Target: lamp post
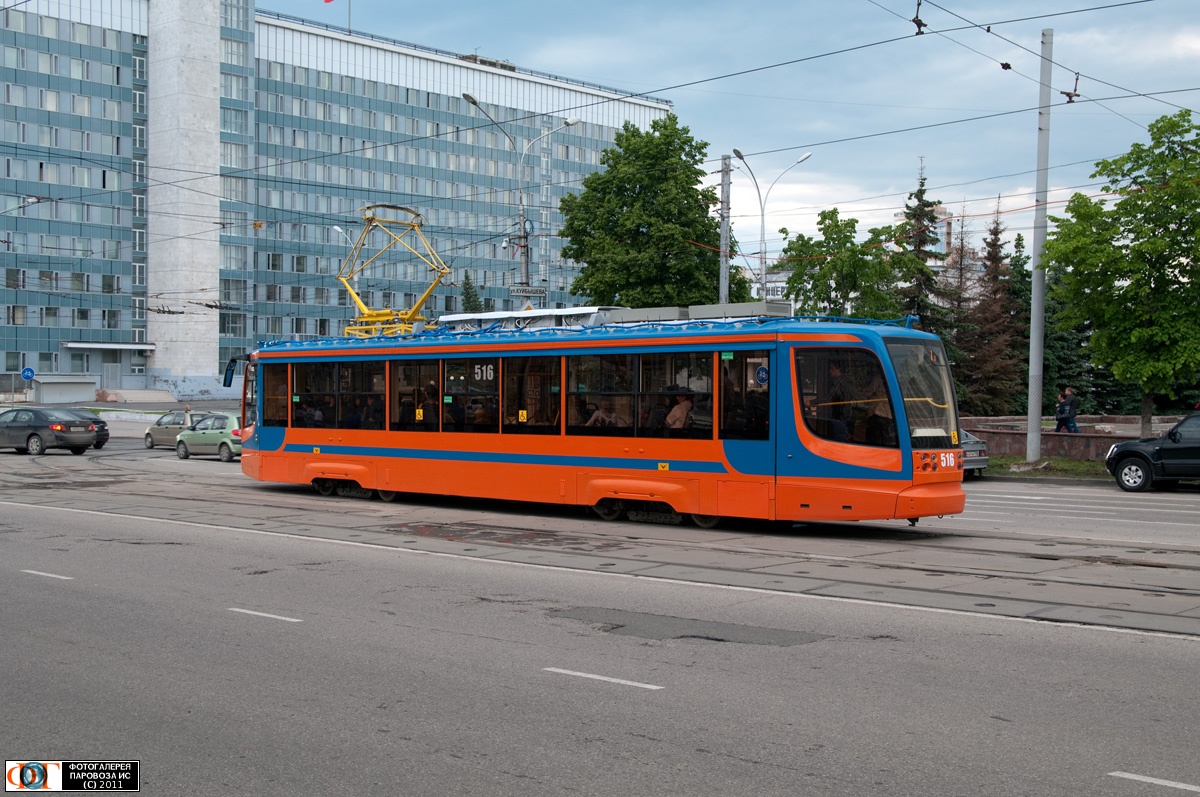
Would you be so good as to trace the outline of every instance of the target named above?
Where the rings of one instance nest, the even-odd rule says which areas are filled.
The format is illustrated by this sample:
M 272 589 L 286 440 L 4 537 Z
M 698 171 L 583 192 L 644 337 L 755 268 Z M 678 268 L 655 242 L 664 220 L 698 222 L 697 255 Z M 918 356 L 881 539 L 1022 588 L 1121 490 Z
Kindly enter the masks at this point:
M 529 232 L 525 216 L 523 167 L 524 159 L 535 144 L 553 134 L 580 121 L 579 117 L 572 117 L 565 120 L 563 124 L 533 139 L 521 150 L 518 162 L 518 233 L 516 237 L 521 251 L 521 261 L 520 284 L 526 287 L 530 286 Z M 517 143 L 504 127 L 486 111 L 472 95 L 464 92 L 462 96 L 465 101 L 479 110 L 492 124 L 496 126 L 511 144 L 515 152 L 519 149 Z
M 46 200 L 49 198 L 38 196 L 26 196 L 21 202 L 11 208 L 0 212 L 1 216 L 9 213 L 13 213 L 24 210 L 26 208 Z
M 812 153 L 805 153 L 780 173 L 770 185 L 765 195 L 760 191 L 758 182 L 749 164 L 741 151 L 734 147 L 733 153 L 745 166 L 754 183 L 760 206 L 760 245 L 759 249 L 760 267 L 760 300 L 765 302 L 767 297 L 766 251 L 765 246 L 765 214 L 766 202 L 773 187 L 791 169 L 810 158 Z

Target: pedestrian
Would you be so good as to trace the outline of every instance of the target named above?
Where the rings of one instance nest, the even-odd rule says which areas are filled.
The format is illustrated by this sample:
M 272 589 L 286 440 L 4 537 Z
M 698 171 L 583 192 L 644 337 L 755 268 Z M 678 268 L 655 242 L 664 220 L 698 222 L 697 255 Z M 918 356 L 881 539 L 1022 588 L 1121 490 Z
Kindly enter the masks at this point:
M 1079 408 L 1079 400 L 1072 387 L 1065 388 L 1065 398 L 1068 416 L 1067 421 L 1067 432 L 1075 434 L 1080 433 L 1076 422 L 1076 418 Z
M 1063 432 L 1068 430 L 1068 408 L 1064 392 L 1060 391 L 1058 395 L 1055 411 L 1055 415 L 1056 425 L 1054 431 L 1055 433 Z

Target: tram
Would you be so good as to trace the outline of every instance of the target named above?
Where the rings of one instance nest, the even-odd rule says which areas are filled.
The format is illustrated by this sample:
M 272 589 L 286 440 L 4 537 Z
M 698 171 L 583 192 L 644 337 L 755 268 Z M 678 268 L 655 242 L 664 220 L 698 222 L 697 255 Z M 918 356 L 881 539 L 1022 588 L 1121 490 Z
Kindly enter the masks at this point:
M 635 508 L 658 507 L 710 528 L 726 517 L 806 522 L 908 519 L 959 513 L 965 505 L 956 403 L 942 343 L 909 323 L 730 315 L 734 306 L 643 311 L 607 307 L 441 317 L 438 327 L 401 335 L 272 342 L 245 356 L 241 469 L 256 481 L 310 485 L 323 496 L 348 488 L 374 492 L 386 502 L 413 493 L 580 505 L 611 521 Z

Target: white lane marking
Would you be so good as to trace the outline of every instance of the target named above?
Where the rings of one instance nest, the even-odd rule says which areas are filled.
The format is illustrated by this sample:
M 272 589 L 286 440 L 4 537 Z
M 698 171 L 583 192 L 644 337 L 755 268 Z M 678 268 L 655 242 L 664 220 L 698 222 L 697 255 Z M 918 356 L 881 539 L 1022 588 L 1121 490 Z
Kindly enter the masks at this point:
M 597 680 L 652 690 L 664 689 L 666 687 L 598 675 L 556 668 L 548 667 L 543 670 L 550 672 Z
M 277 615 L 258 612 L 249 610 L 234 608 L 230 608 L 229 611 L 247 614 L 267 618 L 280 620 L 297 623 L 302 622 L 302 619 L 291 618 Z
M 1200 786 L 1166 780 L 1130 773 L 1120 771 L 1107 773 L 1110 776 L 1123 778 L 1177 789 L 1196 793 L 1200 793 Z
M 616 573 L 526 562 L 497 560 L 447 552 L 417 550 L 375 543 L 308 536 L 293 533 L 143 516 L 0 500 L 0 506 L 28 507 L 110 518 L 116 517 L 205 530 L 281 538 L 304 542 L 380 550 L 397 554 L 453 559 L 468 563 L 563 572 L 568 570 L 574 573 L 603 579 L 614 578 L 641 580 L 724 591 L 872 607 L 882 607 L 925 614 L 941 614 L 1001 622 L 1045 626 L 1050 625 L 1056 629 L 1072 628 L 1091 632 L 1197 642 L 1200 638 L 1192 634 L 1095 625 L 1054 620 L 1051 624 L 1037 618 L 974 612 L 965 610 L 918 606 L 884 601 L 802 593 L 766 588 L 712 583 L 629 573 Z
M 53 578 L 64 580 L 74 580 L 74 577 L 65 576 L 31 570 L 23 570 L 20 572 L 36 575 Z

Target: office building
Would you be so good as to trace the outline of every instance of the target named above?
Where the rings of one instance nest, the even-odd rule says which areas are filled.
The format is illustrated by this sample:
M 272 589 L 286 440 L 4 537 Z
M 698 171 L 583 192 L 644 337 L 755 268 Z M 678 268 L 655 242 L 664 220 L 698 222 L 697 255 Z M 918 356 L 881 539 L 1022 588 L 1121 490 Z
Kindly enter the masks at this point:
M 254 0 L 33 0 L 0 11 L 4 135 L 0 150 L 0 258 L 3 262 L 3 372 L 20 385 L 19 371 L 93 382 L 98 390 L 165 388 L 180 398 L 227 395 L 218 378 L 224 362 L 266 340 L 339 334 L 355 310 L 336 276 L 368 204 L 409 207 L 424 217 L 423 231 L 453 273 L 424 309 L 428 316 L 460 311 L 459 287 L 468 273 L 489 309 L 518 309 L 526 298 L 509 294 L 520 275 L 518 195 L 522 191 L 530 251 L 530 290 L 540 307 L 566 307 L 580 302 L 568 292 L 579 266 L 562 260 L 558 199 L 579 186 L 627 120 L 643 130 L 670 111 L 669 102 L 526 69 L 475 54 L 461 55 L 254 8 Z M 362 275 L 356 289 L 370 307 L 407 307 L 424 291 L 433 276 L 422 262 L 390 254 Z M 462 98 L 465 92 L 478 100 L 486 115 Z

